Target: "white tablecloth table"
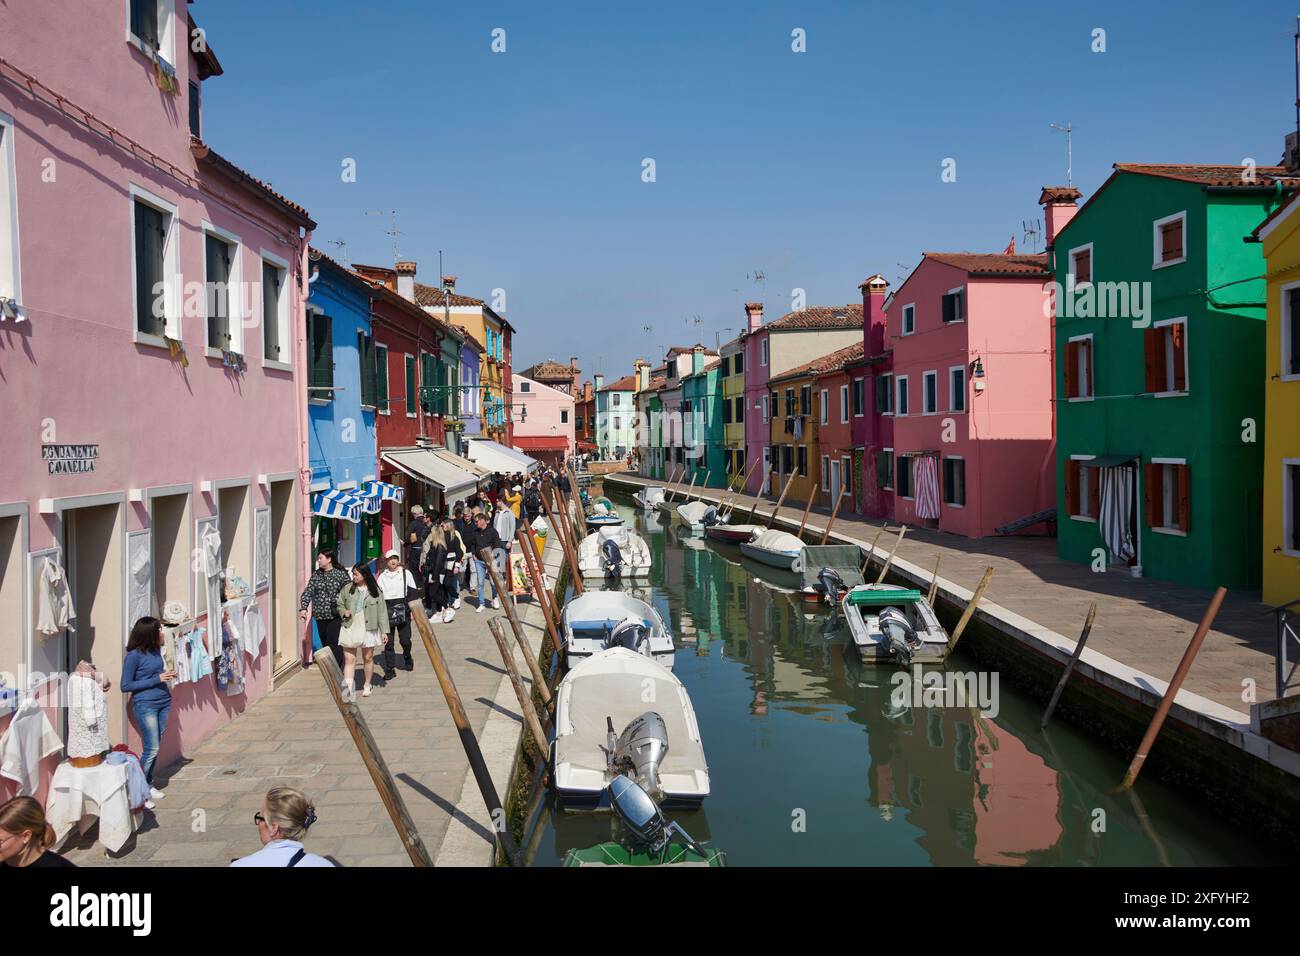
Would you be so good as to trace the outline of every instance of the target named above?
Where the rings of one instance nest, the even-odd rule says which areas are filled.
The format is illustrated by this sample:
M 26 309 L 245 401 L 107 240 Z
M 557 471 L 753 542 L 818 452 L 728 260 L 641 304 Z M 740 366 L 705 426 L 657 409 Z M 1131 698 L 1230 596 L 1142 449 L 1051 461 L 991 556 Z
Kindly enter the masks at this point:
M 120 850 L 139 824 L 142 814 L 132 812 L 129 802 L 127 782 L 127 765 L 103 763 L 95 767 L 79 768 L 65 761 L 57 769 L 51 783 L 46 809 L 47 822 L 55 829 L 57 843 L 62 844 L 74 825 L 78 825 L 80 833 L 85 834 L 98 818 L 99 824 L 99 842 L 112 852 Z

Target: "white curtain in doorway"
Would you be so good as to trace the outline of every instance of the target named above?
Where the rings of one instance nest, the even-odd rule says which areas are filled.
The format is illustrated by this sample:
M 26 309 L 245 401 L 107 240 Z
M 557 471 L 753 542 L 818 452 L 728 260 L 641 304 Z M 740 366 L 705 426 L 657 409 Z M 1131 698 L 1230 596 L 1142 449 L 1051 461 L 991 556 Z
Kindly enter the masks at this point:
M 1105 544 L 1118 561 L 1129 561 L 1136 553 L 1131 531 L 1130 517 L 1134 492 L 1134 470 L 1126 465 L 1100 468 L 1100 503 L 1099 530 Z

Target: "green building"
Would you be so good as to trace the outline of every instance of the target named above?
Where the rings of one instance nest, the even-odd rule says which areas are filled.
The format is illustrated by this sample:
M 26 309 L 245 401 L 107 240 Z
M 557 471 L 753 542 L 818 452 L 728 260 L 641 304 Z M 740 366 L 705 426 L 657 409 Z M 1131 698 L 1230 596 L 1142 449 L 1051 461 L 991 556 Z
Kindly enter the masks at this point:
M 683 480 L 690 482 L 693 474 L 696 487 L 723 488 L 727 481 L 727 467 L 722 408 L 722 395 L 719 359 L 715 356 L 707 365 L 703 347 L 696 346 L 691 356 L 691 371 L 681 377 L 682 398 L 681 403 L 682 433 L 688 469 Z
M 1076 211 L 1077 189 L 1044 188 L 1046 231 L 1055 277 L 1055 374 L 1059 551 L 1062 557 L 1114 572 L 1127 572 L 1199 587 L 1259 588 L 1265 341 L 1264 261 L 1259 245 L 1243 241 L 1283 198 L 1292 182 L 1279 167 L 1116 164 L 1112 176 Z

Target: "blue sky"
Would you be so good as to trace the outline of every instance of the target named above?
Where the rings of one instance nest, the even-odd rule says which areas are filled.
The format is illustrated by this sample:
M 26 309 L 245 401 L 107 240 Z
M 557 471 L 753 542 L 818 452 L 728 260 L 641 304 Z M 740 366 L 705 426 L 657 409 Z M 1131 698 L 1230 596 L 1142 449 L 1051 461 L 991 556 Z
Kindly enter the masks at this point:
M 1074 124 L 1073 182 L 1089 196 L 1116 162 L 1277 162 L 1294 119 L 1293 7 L 1270 1 L 1238 8 L 1220 3 L 674 3 L 437 3 L 412 0 L 197 0 L 192 9 L 227 72 L 204 84 L 205 136 L 218 150 L 308 208 L 319 224 L 314 244 L 349 261 L 388 265 L 394 257 L 387 210 L 397 209 L 397 251 L 418 263 L 420 280 L 437 283 L 439 249 L 461 292 L 485 298 L 501 287 L 515 335 L 515 367 L 578 355 L 584 374 L 626 375 L 637 356 L 659 360 L 667 346 L 732 338 L 743 323 L 742 302 L 762 299 L 769 320 L 789 311 L 792 289 L 805 289 L 808 305 L 860 302 L 857 283 L 877 270 L 896 284 L 926 251 L 1001 251 L 1024 220 L 1039 217 L 1038 188 L 1066 181 L 1066 143 L 1050 122 Z M 956 182 L 941 182 L 943 159 L 956 159 Z M 807 52 L 793 53 L 791 31 L 805 29 Z M 356 159 L 357 182 L 341 181 L 345 158 Z M 1093 29 L 1105 29 L 1106 52 L 1091 52 Z M 654 159 L 656 182 L 641 181 L 644 158 Z M 490 50 L 496 28 L 505 30 L 505 53 Z

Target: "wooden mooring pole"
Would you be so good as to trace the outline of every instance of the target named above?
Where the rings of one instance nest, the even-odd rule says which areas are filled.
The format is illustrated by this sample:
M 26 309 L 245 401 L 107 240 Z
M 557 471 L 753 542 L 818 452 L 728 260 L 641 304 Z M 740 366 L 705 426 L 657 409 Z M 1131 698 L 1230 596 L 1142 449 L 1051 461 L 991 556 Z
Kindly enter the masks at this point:
M 937 591 L 937 585 L 938 571 L 940 564 L 941 556 L 936 558 L 931 584 L 928 591 L 927 598 L 927 602 L 933 607 Z
M 810 492 L 808 501 L 802 515 L 801 521 L 797 535 L 801 537 L 805 529 L 808 518 L 814 501 L 818 494 L 818 490 L 814 487 Z
M 867 571 L 874 556 L 876 546 L 885 529 L 884 525 L 881 526 L 870 547 L 867 551 L 867 555 L 862 570 L 862 574 L 865 581 Z
M 907 530 L 907 526 L 903 524 L 900 528 L 897 540 L 896 541 L 880 571 L 875 583 L 878 584 L 882 583 L 900 547 Z
M 1050 720 L 1065 686 L 1086 645 L 1095 617 L 1097 606 L 1093 601 L 1088 611 L 1081 635 L 1071 656 L 1054 690 L 1040 723 L 1040 731 L 1045 730 Z
M 1176 696 L 1220 608 L 1226 593 L 1225 587 L 1219 587 L 1214 594 L 1180 662 L 1161 702 L 1122 781 L 1114 792 L 1123 793 L 1133 786 L 1161 729 Z
M 962 615 L 948 643 L 948 652 L 950 653 L 956 645 L 960 637 L 974 613 L 989 582 L 994 573 L 994 567 L 990 566 L 986 570 Z
M 572 549 L 565 533 L 560 529 L 558 512 L 552 508 L 547 495 L 543 495 L 542 499 L 544 508 L 547 514 L 548 524 L 557 535 L 560 541 L 565 557 L 570 569 L 575 595 L 583 593 L 582 578 L 576 555 Z M 556 497 L 557 506 L 561 504 L 562 499 L 557 490 Z
M 345 703 L 341 694 L 342 674 L 331 649 L 326 646 L 315 652 L 313 660 L 340 712 L 403 845 L 415 867 L 433 867 L 433 861 L 422 840 L 390 773 L 362 712 L 355 702 Z M 412 605 L 420 607 L 419 614 L 424 614 L 421 602 L 413 600 Z
M 791 486 L 797 475 L 797 471 L 792 471 L 780 495 L 771 515 L 768 520 L 766 527 L 770 529 L 782 505 Z
M 495 567 L 490 550 L 484 548 L 480 555 L 484 560 L 494 588 L 501 601 L 515 638 L 525 659 L 535 686 L 547 709 L 548 714 L 553 712 L 553 703 L 550 691 L 542 675 L 535 655 L 530 648 L 517 613 L 517 609 L 512 590 L 504 587 L 502 578 Z
M 512 836 L 506 816 L 459 694 L 420 600 L 410 602 L 410 615 L 414 620 L 432 664 L 485 805 L 493 822 L 494 838 L 512 867 L 519 864 L 519 853 Z
M 550 600 L 550 596 L 545 586 L 545 574 L 539 556 L 534 548 L 531 540 L 527 538 L 522 528 L 516 528 L 516 539 L 523 550 L 524 558 L 533 588 L 533 593 L 543 612 L 552 648 L 558 654 L 560 647 L 560 641 L 558 629 L 558 619 L 554 616 Z
M 511 648 L 506 640 L 500 618 L 494 617 L 488 621 L 488 626 L 496 643 L 521 709 L 521 715 L 540 753 L 546 755 L 549 751 L 548 740 L 538 719 L 532 699 L 523 685 Z
M 820 545 L 826 545 L 833 525 L 836 519 L 842 501 L 847 496 L 847 492 L 842 491 L 836 499 L 829 521 L 823 531 L 820 541 Z

